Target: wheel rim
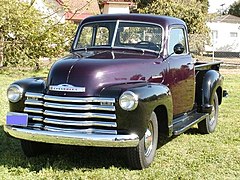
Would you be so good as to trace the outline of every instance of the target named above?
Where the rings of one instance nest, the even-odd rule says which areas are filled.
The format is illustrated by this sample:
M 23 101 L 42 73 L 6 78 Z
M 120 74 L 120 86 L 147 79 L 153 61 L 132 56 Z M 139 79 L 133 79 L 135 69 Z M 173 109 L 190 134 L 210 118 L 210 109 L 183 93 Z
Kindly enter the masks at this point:
M 153 145 L 153 137 L 154 139 L 153 134 L 153 126 L 151 122 L 149 122 L 148 125 L 148 127 L 145 133 L 144 140 L 145 155 L 146 157 L 150 155 L 152 151 Z

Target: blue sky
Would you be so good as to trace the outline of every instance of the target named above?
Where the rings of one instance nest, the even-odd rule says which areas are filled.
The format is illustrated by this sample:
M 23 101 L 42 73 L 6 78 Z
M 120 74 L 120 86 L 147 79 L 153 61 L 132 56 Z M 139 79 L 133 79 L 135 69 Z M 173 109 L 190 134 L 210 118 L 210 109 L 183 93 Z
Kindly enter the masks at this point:
M 229 7 L 234 1 L 237 1 L 235 0 L 209 0 L 209 5 L 210 5 L 209 9 L 209 13 L 211 13 L 218 12 L 216 11 L 222 9 L 222 6 L 220 5 L 224 4 L 223 7 L 225 9 Z

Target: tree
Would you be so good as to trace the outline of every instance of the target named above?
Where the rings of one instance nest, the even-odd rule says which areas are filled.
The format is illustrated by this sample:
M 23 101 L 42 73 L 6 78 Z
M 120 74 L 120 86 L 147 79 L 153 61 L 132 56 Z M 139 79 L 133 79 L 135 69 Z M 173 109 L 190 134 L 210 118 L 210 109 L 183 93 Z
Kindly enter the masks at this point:
M 152 3 L 148 4 L 141 4 L 139 11 L 141 13 L 155 14 L 172 16 L 177 17 L 185 21 L 188 27 L 188 30 L 191 35 L 195 40 L 191 44 L 195 51 L 199 53 L 203 50 L 204 44 L 208 39 L 209 38 L 208 33 L 208 28 L 206 24 L 206 23 L 208 15 L 207 9 L 208 11 L 208 1 L 206 0 L 171 0 L 167 1 L 163 0 L 154 0 Z M 143 0 L 139 0 L 140 3 L 140 1 L 145 1 Z
M 60 54 L 65 51 L 70 46 L 66 42 L 72 38 L 75 29 L 74 25 L 70 23 L 66 23 L 62 24 L 57 22 L 50 18 L 42 18 L 45 16 L 29 4 L 20 2 L 19 0 L 0 0 L 0 33 L 2 37 L 0 41 L 4 41 L 4 59 L 3 66 L 33 66 L 37 67 L 39 63 L 39 57 L 53 57 Z
M 240 0 L 236 1 L 231 5 L 230 6 L 228 13 L 229 14 L 240 17 Z

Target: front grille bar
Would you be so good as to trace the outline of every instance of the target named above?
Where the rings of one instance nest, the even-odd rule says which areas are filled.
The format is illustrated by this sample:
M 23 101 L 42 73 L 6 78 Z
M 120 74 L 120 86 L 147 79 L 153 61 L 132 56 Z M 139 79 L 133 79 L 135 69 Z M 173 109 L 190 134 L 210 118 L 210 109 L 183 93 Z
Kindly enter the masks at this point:
M 31 105 L 42 106 L 50 108 L 62 109 L 71 110 L 94 110 L 111 111 L 115 111 L 115 106 L 110 106 L 104 105 L 106 106 L 100 105 L 89 105 L 91 104 L 81 105 L 67 104 L 53 103 L 40 101 L 36 100 L 28 99 L 25 101 L 25 105 Z
M 93 103 L 97 102 L 104 103 L 115 103 L 115 98 L 111 98 L 97 97 L 87 97 L 83 98 L 79 97 L 65 97 L 57 96 L 45 95 L 40 93 L 36 93 L 26 92 L 25 96 L 29 98 L 37 99 L 36 98 L 47 100 L 50 101 L 67 102 L 71 102 L 86 103 Z
M 111 114 L 95 113 L 88 112 L 84 113 L 75 113 L 65 112 L 53 111 L 45 110 L 43 114 L 49 116 L 63 117 L 72 118 L 95 118 L 112 119 L 116 119 L 116 115 L 115 114 Z
M 39 108 L 35 108 L 25 107 L 24 110 L 24 112 L 28 113 L 32 113 L 43 114 L 43 109 Z
M 92 121 L 79 121 L 65 120 L 53 119 L 49 118 L 45 118 L 44 121 L 46 123 L 61 125 L 79 126 L 83 127 L 90 126 L 95 126 L 112 127 L 117 127 L 117 123 L 115 122 L 108 122 Z
M 66 104 L 52 103 L 46 102 L 42 105 L 45 107 L 60 109 L 64 109 L 81 110 L 96 110 L 111 111 L 115 111 L 115 106 L 109 106 L 93 105 L 88 104 L 84 105 L 78 105 L 70 104 Z
M 84 98 L 74 97 L 67 97 L 53 96 L 45 95 L 44 98 L 44 100 L 52 101 L 63 102 L 68 102 L 72 103 L 70 102 L 81 103 L 93 103 L 97 102 L 106 103 L 115 103 L 115 99 L 114 98 L 110 98 L 94 97 L 88 97 Z

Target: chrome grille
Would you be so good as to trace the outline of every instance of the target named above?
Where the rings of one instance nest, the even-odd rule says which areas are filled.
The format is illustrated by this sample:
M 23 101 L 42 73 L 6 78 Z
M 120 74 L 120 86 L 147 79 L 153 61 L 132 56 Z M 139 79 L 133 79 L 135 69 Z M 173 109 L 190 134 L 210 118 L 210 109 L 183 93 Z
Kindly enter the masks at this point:
M 36 93 L 27 92 L 25 95 L 26 96 L 24 112 L 29 114 L 29 126 L 35 128 L 34 124 L 40 125 L 41 123 L 41 128 L 51 131 L 67 131 L 89 133 L 117 134 L 117 127 L 115 109 L 115 98 L 89 97 L 64 97 L 47 95 Z

